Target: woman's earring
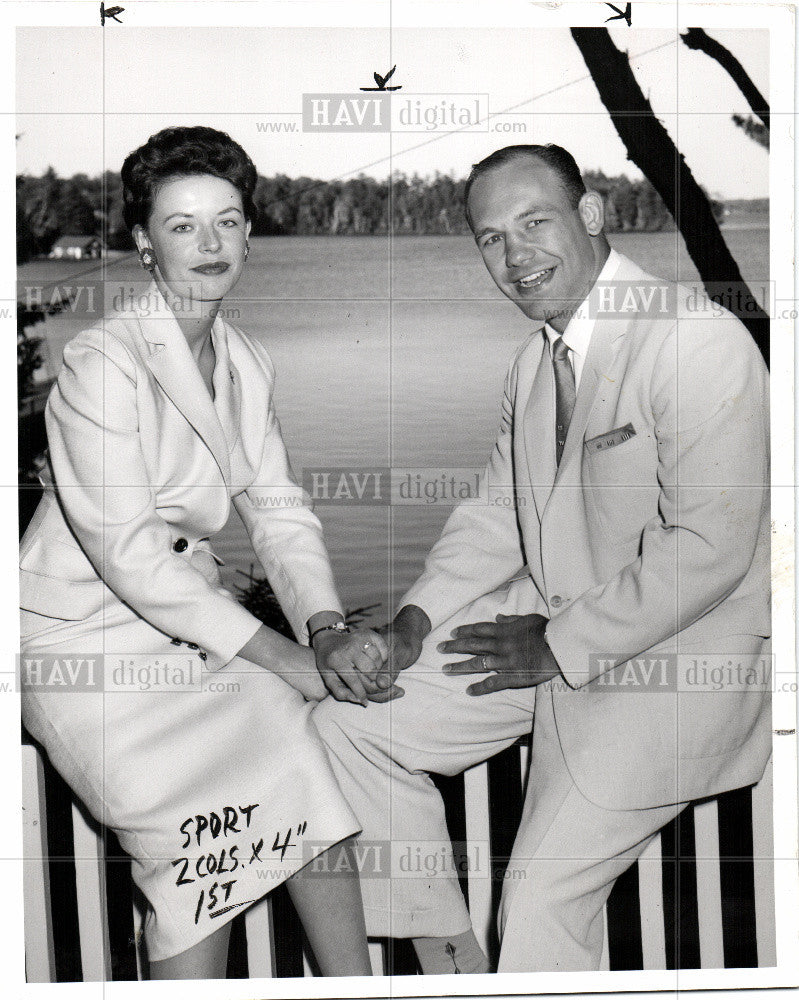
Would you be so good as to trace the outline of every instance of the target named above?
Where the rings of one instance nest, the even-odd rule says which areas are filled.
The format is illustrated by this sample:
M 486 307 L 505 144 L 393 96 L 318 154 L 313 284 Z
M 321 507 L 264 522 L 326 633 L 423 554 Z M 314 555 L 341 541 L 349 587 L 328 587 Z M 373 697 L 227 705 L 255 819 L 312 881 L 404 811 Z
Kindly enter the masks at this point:
M 139 251 L 140 263 L 143 269 L 147 270 L 152 272 L 157 264 L 157 259 L 154 251 L 149 247 L 144 247 Z
M 247 261 L 250 253 L 250 246 L 248 240 L 245 240 L 245 244 L 244 259 L 245 263 Z

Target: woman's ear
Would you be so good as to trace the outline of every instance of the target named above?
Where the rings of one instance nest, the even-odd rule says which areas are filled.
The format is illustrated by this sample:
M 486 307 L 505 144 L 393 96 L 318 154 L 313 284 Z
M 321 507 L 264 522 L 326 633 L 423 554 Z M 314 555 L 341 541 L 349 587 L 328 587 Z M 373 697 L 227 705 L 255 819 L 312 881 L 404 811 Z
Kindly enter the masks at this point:
M 587 232 L 591 236 L 597 236 L 601 234 L 604 224 L 604 203 L 601 195 L 593 191 L 589 191 L 582 195 L 578 207 L 582 220 Z
M 139 251 L 146 247 L 151 247 L 151 244 L 146 232 L 140 224 L 136 224 L 131 231 L 134 240 Z
M 245 226 L 245 238 L 249 238 L 250 233 L 251 231 L 252 223 L 250 219 L 247 219 Z

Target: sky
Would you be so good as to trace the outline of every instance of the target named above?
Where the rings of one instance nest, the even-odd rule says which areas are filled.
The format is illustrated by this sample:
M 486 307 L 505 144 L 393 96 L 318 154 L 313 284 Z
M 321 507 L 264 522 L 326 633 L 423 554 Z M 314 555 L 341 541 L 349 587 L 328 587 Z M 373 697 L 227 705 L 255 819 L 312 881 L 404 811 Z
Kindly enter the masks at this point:
M 571 150 L 582 169 L 637 177 L 568 30 L 561 28 L 236 28 L 130 28 L 118 32 L 68 26 L 62 29 L 20 28 L 17 32 L 17 170 L 38 175 L 51 164 L 61 176 L 119 168 L 126 154 L 158 129 L 173 124 L 207 124 L 227 131 L 248 150 L 261 173 L 331 179 L 364 173 L 382 179 L 392 170 L 431 176 L 437 171 L 464 177 L 472 163 L 500 146 L 515 142 L 557 142 Z M 727 198 L 768 196 L 768 155 L 731 123 L 732 113 L 749 114 L 748 106 L 724 70 L 706 55 L 687 49 L 673 29 L 631 29 L 611 28 L 615 43 L 629 51 L 636 78 L 701 184 L 714 194 Z M 384 74 L 396 63 L 393 82 L 402 86 L 402 99 L 416 101 L 416 95 L 488 94 L 491 132 L 312 134 L 302 131 L 302 93 L 346 93 L 371 84 L 373 70 Z M 712 34 L 736 54 L 767 99 L 769 87 L 769 42 L 767 30 L 712 30 Z

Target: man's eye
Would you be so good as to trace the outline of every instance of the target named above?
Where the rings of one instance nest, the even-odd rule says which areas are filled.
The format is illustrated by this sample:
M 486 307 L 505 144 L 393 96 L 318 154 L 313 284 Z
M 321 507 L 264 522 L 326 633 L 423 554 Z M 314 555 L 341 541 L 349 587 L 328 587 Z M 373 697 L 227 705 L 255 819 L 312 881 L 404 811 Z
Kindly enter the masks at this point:
M 530 219 L 527 225 L 528 228 L 533 228 L 539 225 L 546 220 L 542 219 Z

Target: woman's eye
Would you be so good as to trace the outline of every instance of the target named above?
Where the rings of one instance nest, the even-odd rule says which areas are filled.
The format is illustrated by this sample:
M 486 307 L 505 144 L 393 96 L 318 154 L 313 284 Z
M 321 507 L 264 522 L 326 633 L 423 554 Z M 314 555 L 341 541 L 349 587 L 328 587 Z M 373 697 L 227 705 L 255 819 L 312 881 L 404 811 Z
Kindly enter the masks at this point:
M 181 232 L 186 231 L 191 228 L 189 224 L 180 224 L 174 228 L 173 232 Z
M 499 234 L 493 234 L 486 238 L 481 246 L 485 247 L 489 246 L 498 241 L 502 238 Z
M 227 220 L 222 220 L 221 225 L 228 227 L 234 227 L 238 225 L 237 220 L 233 219 L 225 219 Z

